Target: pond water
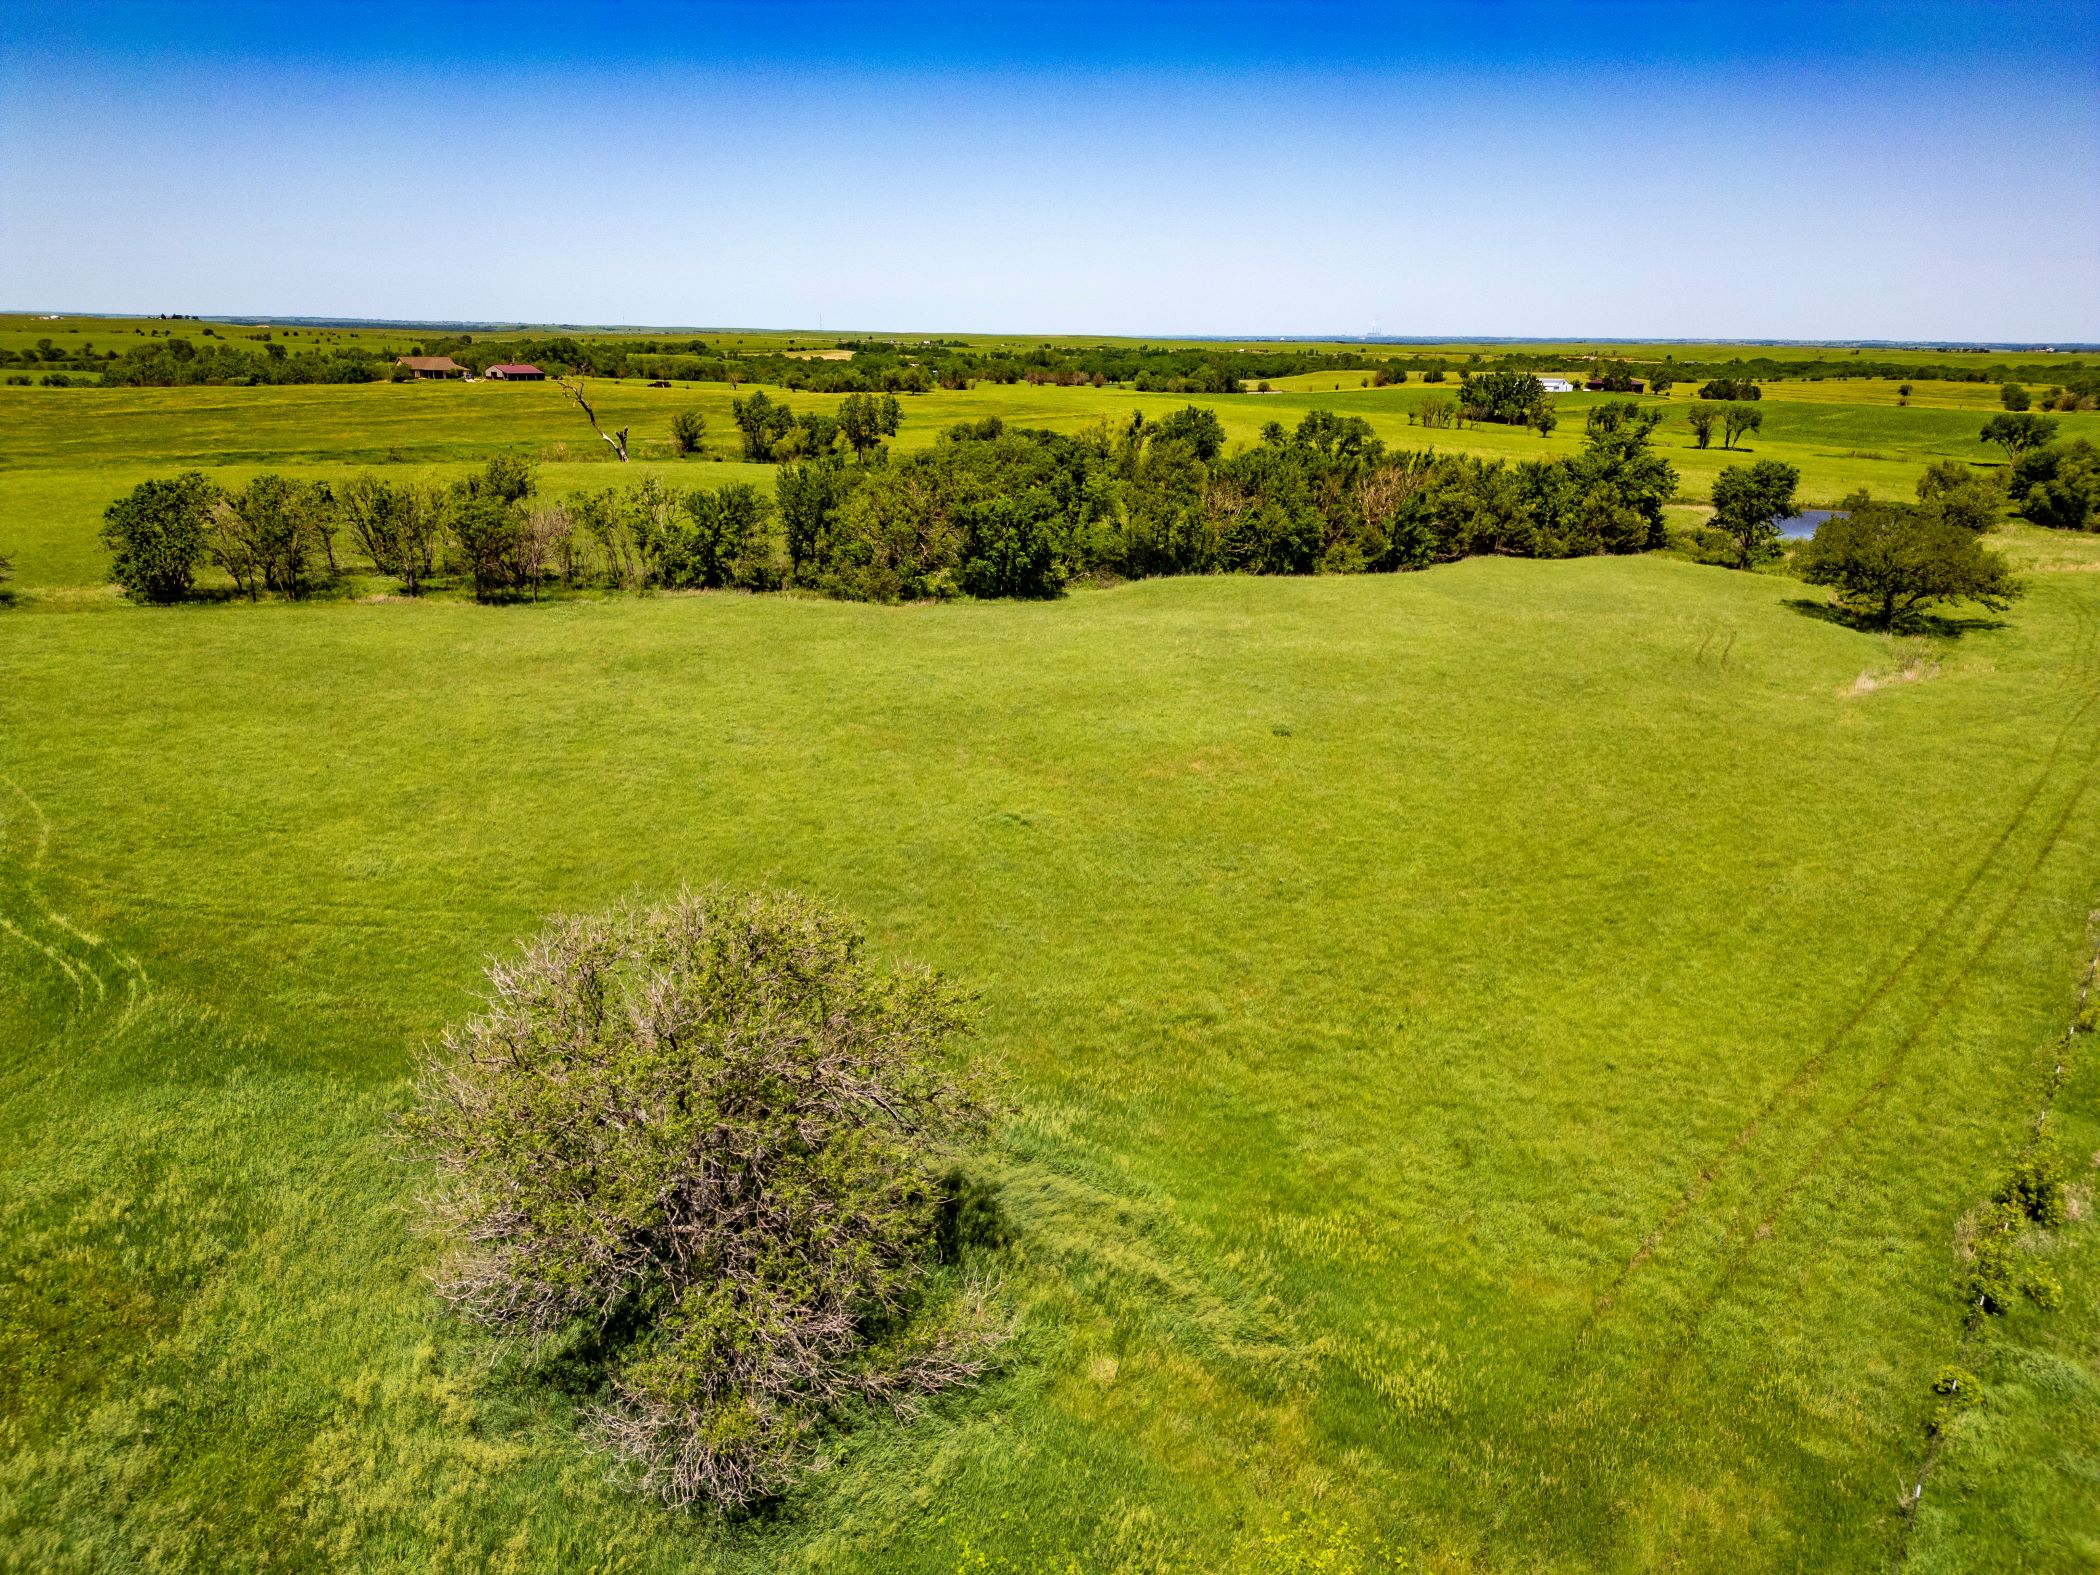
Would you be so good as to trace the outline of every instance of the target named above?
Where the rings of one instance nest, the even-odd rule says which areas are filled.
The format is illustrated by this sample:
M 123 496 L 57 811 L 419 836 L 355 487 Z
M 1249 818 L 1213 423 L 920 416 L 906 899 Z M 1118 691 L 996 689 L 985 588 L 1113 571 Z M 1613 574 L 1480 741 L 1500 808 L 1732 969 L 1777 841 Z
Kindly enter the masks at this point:
M 1841 511 L 1825 509 L 1806 509 L 1778 521 L 1779 533 L 1784 540 L 1804 540 L 1812 538 L 1818 526 Z

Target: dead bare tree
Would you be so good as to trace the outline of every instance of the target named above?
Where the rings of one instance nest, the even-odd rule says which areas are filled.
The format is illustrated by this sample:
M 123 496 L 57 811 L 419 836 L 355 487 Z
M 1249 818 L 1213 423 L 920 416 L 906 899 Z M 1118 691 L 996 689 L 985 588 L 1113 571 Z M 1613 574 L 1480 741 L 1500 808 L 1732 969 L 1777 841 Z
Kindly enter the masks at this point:
M 622 463 L 629 462 L 627 427 L 619 429 L 615 435 L 608 435 L 600 425 L 591 406 L 585 398 L 580 379 L 557 377 L 556 382 L 577 404 L 590 422 L 599 437 L 613 449 Z

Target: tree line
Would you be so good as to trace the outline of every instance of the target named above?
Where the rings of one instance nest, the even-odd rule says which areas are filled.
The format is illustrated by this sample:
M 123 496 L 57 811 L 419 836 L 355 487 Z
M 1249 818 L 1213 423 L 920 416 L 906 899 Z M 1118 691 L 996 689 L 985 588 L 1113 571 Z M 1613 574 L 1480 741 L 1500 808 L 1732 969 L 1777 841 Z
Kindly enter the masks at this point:
M 1229 454 L 1216 413 L 1194 405 L 1156 422 L 1139 414 L 1074 435 L 1007 427 L 996 418 L 949 428 L 929 449 L 895 460 L 873 443 L 858 453 L 799 448 L 779 466 L 771 498 L 747 483 L 686 490 L 651 476 L 625 487 L 547 498 L 529 461 L 502 455 L 452 484 L 389 481 L 367 474 L 337 485 L 266 475 L 229 490 L 196 473 L 144 482 L 109 507 L 103 529 L 115 580 L 137 600 L 167 602 L 193 596 L 198 569 L 215 564 L 242 595 L 311 596 L 339 578 L 350 550 L 414 595 L 448 575 L 489 601 L 542 594 L 547 588 L 800 588 L 851 599 L 898 601 L 955 596 L 1052 597 L 1077 578 L 1224 572 L 1294 574 L 1404 570 L 1487 552 L 1552 558 L 1662 546 L 1662 507 L 1675 490 L 1676 472 L 1651 449 L 1657 414 L 1624 402 L 1591 410 L 1582 453 L 1567 459 L 1513 463 L 1388 449 L 1363 420 L 1315 410 L 1290 431 L 1272 421 L 1254 446 Z M 770 400 L 768 453 L 812 429 Z
M 546 497 L 531 462 L 503 454 L 454 483 L 399 482 L 368 474 L 334 485 L 267 474 L 228 490 L 195 472 L 143 483 L 108 508 L 103 529 L 115 579 L 136 600 L 166 602 L 193 596 L 198 570 L 215 565 L 240 596 L 310 597 L 339 581 L 352 554 L 414 596 L 443 580 L 489 601 L 536 598 L 550 590 L 789 589 L 884 603 L 955 596 L 1051 598 L 1075 581 L 1212 573 L 1294 574 L 1402 571 L 1484 554 L 1547 557 L 1648 551 L 1667 544 L 1662 508 L 1675 494 L 1677 473 L 1653 448 L 1660 410 L 1617 400 L 1588 411 L 1581 451 L 1570 458 L 1514 462 L 1388 448 L 1363 419 L 1313 410 L 1291 430 L 1271 421 L 1256 444 L 1229 453 L 1217 413 L 1193 404 L 1159 421 L 1138 413 L 1073 435 L 1007 426 L 997 418 L 952 426 L 929 448 L 897 459 L 882 445 L 900 418 L 895 398 L 852 396 L 834 414 L 797 412 L 759 392 L 734 405 L 746 457 L 778 464 L 771 493 L 746 483 L 687 489 L 650 476 L 627 486 Z M 1817 569 L 1867 621 L 1896 621 L 1920 609 L 1906 591 L 1876 599 L 1869 556 L 1903 560 L 1911 575 L 1989 603 L 2011 581 L 1975 556 L 1977 540 L 2011 507 L 2041 525 L 2100 529 L 2100 451 L 2083 441 L 2033 444 L 1988 476 L 1950 460 L 1931 467 L 1912 505 L 1849 497 L 1840 508 L 1852 524 L 1799 551 L 1805 571 L 1850 537 L 1853 567 Z M 1772 460 L 1722 470 L 1706 558 L 1748 569 L 1780 556 L 1779 522 L 1794 512 L 1795 470 Z M 1472 407 L 1522 416 L 1524 389 L 1480 379 Z M 684 442 L 697 447 L 705 424 L 685 414 Z M 1732 402 L 1693 409 L 1724 414 L 1756 407 Z
M 1551 347 L 1471 352 L 1460 358 L 1421 347 L 1371 343 L 1345 350 L 1289 345 L 1250 347 L 1131 344 L 986 346 L 951 339 L 824 341 L 847 359 L 820 358 L 775 344 L 741 347 L 696 336 L 584 338 L 563 334 L 480 335 L 461 332 L 424 335 L 412 353 L 450 356 L 475 373 L 497 362 L 529 362 L 557 375 L 757 383 L 817 393 L 913 393 L 985 383 L 1112 384 L 1143 390 L 1203 394 L 1238 394 L 1254 383 L 1310 372 L 1361 373 L 1385 383 L 1449 372 L 1528 374 L 1568 369 L 1571 354 Z M 46 382 L 160 386 L 371 381 L 393 375 L 393 354 L 346 344 L 296 352 L 271 342 L 257 350 L 174 339 L 126 349 L 65 351 L 45 341 L 32 351 L 0 352 L 0 358 L 41 372 Z M 1704 381 L 1700 395 L 1710 399 L 1755 400 L 1760 382 L 1837 378 L 1994 382 L 2014 387 L 2008 407 L 2021 410 L 2031 366 L 1962 360 L 1952 351 L 1944 361 L 1916 363 L 1761 355 L 1721 360 L 1586 355 L 1592 380 L 1608 392 L 1629 392 L 1636 377 L 1654 388 Z M 2100 395 L 2100 368 L 2068 358 L 2049 364 L 2056 381 L 2039 398 L 2050 408 L 2089 408 Z

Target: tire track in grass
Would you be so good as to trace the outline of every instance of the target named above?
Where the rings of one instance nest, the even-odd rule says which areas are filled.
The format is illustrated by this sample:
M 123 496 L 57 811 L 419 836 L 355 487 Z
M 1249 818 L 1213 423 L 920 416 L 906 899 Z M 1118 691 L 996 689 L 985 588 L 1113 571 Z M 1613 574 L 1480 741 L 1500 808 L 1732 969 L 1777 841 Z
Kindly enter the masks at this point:
M 79 925 L 43 898 L 33 874 L 47 859 L 53 836 L 53 824 L 35 799 L 11 777 L 0 774 L 0 781 L 27 812 L 34 831 L 26 855 L 13 856 L 11 831 L 20 814 L 0 816 L 0 897 L 10 900 L 0 906 L 0 934 L 36 953 L 66 978 L 74 991 L 76 1011 L 84 1013 L 108 1003 L 111 986 L 103 971 L 108 968 L 121 978 L 128 1007 L 137 1005 L 151 989 L 147 974 L 139 960 Z
M 1669 1365 L 1673 1368 L 1696 1339 L 1719 1300 L 1747 1262 L 1760 1240 L 1769 1238 L 1778 1220 L 1790 1207 L 1804 1185 L 1822 1173 L 1836 1147 L 1856 1127 L 1861 1117 L 1888 1094 L 1921 1041 L 1960 995 L 2020 909 L 2091 788 L 2096 768 L 2100 768 L 2100 729 L 2090 736 L 2063 804 L 2012 891 L 1957 972 L 1896 1047 L 1881 1070 L 1824 1135 L 1753 1228 L 1743 1238 L 1718 1280 L 1702 1299 Z M 2100 701 L 2100 689 L 2095 689 L 2081 702 L 2058 735 L 2042 771 L 2021 804 L 2021 819 L 2038 796 L 2074 728 Z M 2076 665 L 2089 665 L 2100 633 L 2100 613 L 2085 597 L 2072 597 L 2079 628 Z M 2008 840 L 2010 828 L 1994 845 L 1992 859 Z M 1976 885 L 1973 876 L 1964 889 L 1965 893 Z
M 2018 833 L 2056 772 L 2066 749 L 2080 725 L 2100 704 L 2100 688 L 2088 692 L 2059 730 L 2042 765 L 2012 813 L 1963 882 L 1922 932 L 1809 1057 L 1798 1065 L 1785 1084 L 1768 1097 L 1714 1157 L 1708 1161 L 1620 1267 L 1602 1293 L 1593 1296 L 1590 1308 L 1557 1372 L 1563 1374 L 1575 1362 L 1626 1286 L 1691 1214 L 1722 1174 L 1751 1144 L 1781 1107 L 1814 1084 L 1835 1053 L 1903 980 L 1930 947 L 1951 936 L 1965 907 Z M 2085 617 L 2081 633 L 2100 628 L 2100 620 Z
M 2093 770 L 2100 765 L 2100 734 L 2096 734 L 2087 752 L 2083 772 L 2011 894 L 1952 979 L 1893 1052 L 1873 1081 L 1860 1093 L 1799 1166 L 1753 1228 L 1745 1233 L 1720 1275 L 1701 1298 L 1660 1374 L 1665 1381 L 1687 1356 L 1723 1296 L 1750 1261 L 1759 1242 L 1771 1238 L 1774 1227 L 1806 1185 L 1822 1174 L 1836 1148 L 1857 1128 L 1861 1119 L 1893 1089 L 1912 1054 L 1964 989 L 2024 903 L 2044 865 L 2053 854 L 2091 786 Z
M 1692 1307 L 1666 1317 L 1678 1330 L 1662 1361 L 1638 1365 L 1621 1427 L 1624 1440 L 1646 1437 L 1659 1404 L 1729 1289 L 1753 1260 L 1756 1248 L 1846 1138 L 1897 1083 L 1913 1051 L 1966 986 L 2021 907 L 2090 790 L 2100 755 L 2100 728 L 2086 740 L 2067 794 L 2011 893 L 1967 951 L 1954 978 L 1928 1006 L 1865 1090 L 1839 1115 L 1753 1226 L 1739 1237 L 1717 1277 Z M 1765 1104 L 1711 1167 L 1715 1171 L 1742 1151 L 1787 1095 L 1809 1080 L 1937 939 L 1949 939 L 1981 880 L 1996 866 L 2060 770 L 2079 728 L 2100 702 L 2100 687 L 2080 699 L 2058 732 L 2038 774 L 1973 871 L 1920 937 L 1782 1090 Z M 1603 1441 L 1595 1434 L 1594 1386 L 1605 1374 L 1597 1367 L 1557 1416 L 1540 1419 L 1551 1429 L 1573 1428 L 1586 1442 L 1567 1441 L 1578 1458 L 1577 1474 L 1601 1470 Z M 1623 1286 L 1672 1229 L 1681 1223 L 1714 1178 L 1702 1172 L 1702 1179 L 1671 1211 L 1611 1285 L 1613 1293 Z M 1562 1386 L 1613 1302 L 1607 1297 L 1593 1301 L 1592 1311 L 1553 1377 Z M 2072 607 L 2077 619 L 2077 666 L 2089 664 L 2100 641 L 2100 618 L 2079 598 Z M 2092 680 L 2093 673 L 2069 675 L 2058 690 Z

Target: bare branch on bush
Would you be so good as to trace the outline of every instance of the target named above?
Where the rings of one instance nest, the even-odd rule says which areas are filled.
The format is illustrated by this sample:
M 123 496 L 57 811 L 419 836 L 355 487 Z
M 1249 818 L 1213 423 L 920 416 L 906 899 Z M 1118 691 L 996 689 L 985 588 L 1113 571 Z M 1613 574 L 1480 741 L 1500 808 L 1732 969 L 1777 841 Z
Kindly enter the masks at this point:
M 927 1395 L 976 1380 L 987 1368 L 1000 1333 L 979 1290 L 957 1290 L 936 1270 L 943 1219 L 954 1220 L 949 1164 L 989 1120 L 985 1099 L 948 1061 L 946 1042 L 966 1026 L 963 997 L 926 970 L 878 971 L 864 961 L 860 934 L 837 912 L 792 894 L 708 892 L 553 925 L 515 960 L 491 967 L 488 1011 L 446 1035 L 408 1125 L 440 1172 L 428 1218 L 448 1246 L 437 1288 L 461 1315 L 536 1347 L 579 1326 L 619 1338 L 593 1432 L 648 1490 L 672 1502 L 739 1506 L 782 1492 L 807 1464 L 814 1433 L 869 1405 L 910 1418 Z

